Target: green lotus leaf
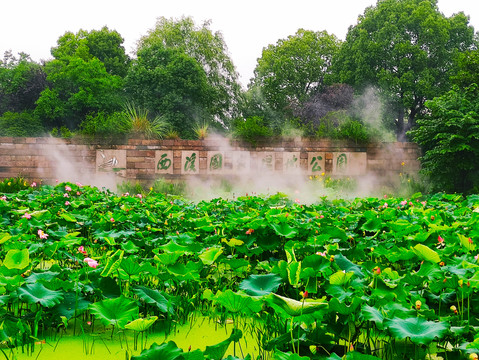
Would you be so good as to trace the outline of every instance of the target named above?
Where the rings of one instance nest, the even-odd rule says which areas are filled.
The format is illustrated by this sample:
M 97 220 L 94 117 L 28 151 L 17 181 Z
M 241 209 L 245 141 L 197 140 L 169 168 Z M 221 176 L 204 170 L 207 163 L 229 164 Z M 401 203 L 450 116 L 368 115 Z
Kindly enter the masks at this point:
M 122 328 L 130 321 L 138 317 L 139 309 L 135 302 L 123 296 L 113 299 L 107 299 L 90 305 L 89 308 L 92 314 L 102 322 L 105 326 L 112 325 Z
M 410 338 L 411 341 L 416 344 L 428 344 L 436 338 L 441 339 L 447 332 L 449 327 L 447 322 L 440 322 L 428 321 L 422 318 L 416 317 L 405 318 L 407 319 L 396 318 L 386 321 L 385 324 L 389 329 L 393 336 L 400 339 Z
M 457 234 L 459 238 L 461 245 L 468 251 L 474 251 L 476 250 L 476 246 L 471 240 L 470 242 L 470 238 L 465 236 L 461 234 Z
M 307 314 L 312 313 L 323 308 L 327 306 L 327 303 L 322 300 L 317 300 L 305 299 L 305 301 L 299 301 L 289 298 L 281 296 L 276 294 L 272 294 L 267 300 L 271 305 L 275 305 L 281 309 L 285 312 L 290 316 L 298 316 Z
M 330 276 L 329 281 L 331 285 L 343 285 L 347 283 L 351 278 L 354 274 L 354 272 L 348 272 L 342 271 L 340 270 Z
M 412 251 L 420 258 L 424 260 L 429 261 L 436 263 L 437 263 L 441 262 L 441 258 L 440 258 L 438 253 L 425 245 L 421 244 L 418 244 L 412 248 Z
M 242 335 L 242 331 L 238 329 L 233 329 L 231 335 L 225 340 L 215 345 L 211 346 L 206 346 L 204 354 L 208 359 L 215 360 L 222 360 L 231 342 L 237 342 L 241 339 Z
M 124 258 L 121 262 L 120 267 L 127 275 L 132 276 L 137 275 L 141 273 L 142 269 L 140 265 L 137 260 L 135 260 L 131 257 L 127 257 L 129 258 Z
M 362 314 L 365 320 L 371 321 L 375 323 L 378 328 L 378 329 L 382 330 L 383 328 L 384 316 L 380 310 L 374 307 L 373 307 L 366 305 L 362 307 Z
M 295 261 L 288 264 L 287 267 L 288 280 L 291 285 L 296 286 L 300 282 L 301 268 L 301 262 L 297 262 Z
M 297 230 L 286 223 L 282 222 L 278 224 L 276 223 L 270 223 L 270 225 L 277 234 L 286 238 L 292 238 L 296 236 L 297 232 Z
M 2 244 L 9 240 L 11 237 L 11 235 L 10 234 L 6 232 L 2 232 L 1 234 L 0 232 L 0 244 Z
M 76 308 L 76 315 L 80 314 L 89 307 L 90 301 L 86 300 L 81 294 L 77 294 L 74 292 L 69 292 L 64 294 L 64 298 L 63 301 L 52 308 L 52 312 L 58 316 L 62 316 L 69 320 L 70 319 L 75 316 L 75 306 Z
M 46 272 L 36 273 L 31 273 L 31 275 L 25 278 L 26 283 L 32 283 L 41 282 L 48 283 L 59 275 L 59 272 L 58 272 L 44 271 Z
M 167 271 L 173 275 L 177 278 L 183 280 L 194 280 L 200 277 L 199 273 L 203 266 L 202 262 L 197 262 L 189 261 L 186 265 L 178 263 L 167 267 Z
M 204 360 L 205 358 L 203 352 L 200 350 L 199 349 L 192 351 L 184 352 L 181 359 L 184 360 Z
M 182 349 L 178 348 L 176 344 L 172 341 L 159 345 L 155 343 L 152 344 L 150 348 L 142 351 L 140 355 L 131 357 L 131 360 L 159 360 L 157 359 L 166 360 L 174 360 L 179 358 L 181 359 L 183 353 Z
M 139 332 L 143 332 L 150 328 L 158 318 L 157 316 L 151 316 L 147 318 L 140 318 L 132 321 L 125 325 L 125 328 Z
M 56 291 L 50 290 L 40 283 L 36 283 L 34 284 L 27 284 L 19 288 L 18 287 L 18 291 L 20 299 L 30 304 L 40 304 L 43 306 L 48 308 L 60 303 L 64 297 L 62 291 Z
M 329 302 L 329 308 L 330 310 L 338 313 L 344 315 L 349 315 L 355 312 L 357 308 L 361 305 L 363 301 L 361 298 L 357 297 L 353 297 L 350 305 L 346 305 L 346 303 L 342 302 L 335 298 L 332 298 Z
M 214 301 L 225 307 L 229 312 L 233 313 L 244 312 L 248 310 L 252 312 L 257 312 L 261 310 L 262 302 L 253 298 L 250 296 L 236 293 L 229 289 L 224 292 L 219 291 L 214 297 Z
M 112 273 L 114 272 L 120 267 L 124 253 L 124 250 L 118 250 L 112 255 L 108 256 L 106 265 L 101 274 L 101 276 L 106 277 L 107 277 Z
M 250 354 L 247 354 L 249 355 L 245 355 L 247 356 L 243 358 L 245 359 L 243 359 L 230 355 L 226 358 L 224 359 L 227 360 L 250 360 L 252 359 Z
M 174 252 L 166 252 L 161 254 L 155 255 L 154 259 L 160 263 L 167 266 L 170 265 L 174 265 L 177 261 L 179 257 L 184 255 L 186 253 L 184 253 L 180 251 L 176 251 Z
M 223 252 L 223 247 L 212 247 L 202 253 L 198 256 L 203 263 L 205 265 L 209 266 L 213 264 Z
M 343 270 L 347 272 L 352 272 L 356 275 L 360 277 L 364 277 L 365 276 L 360 266 L 352 262 L 344 256 L 341 254 L 339 254 L 334 256 L 334 260 L 341 270 Z
M 149 304 L 156 305 L 161 312 L 167 313 L 174 314 L 174 309 L 171 301 L 161 292 L 155 289 L 151 289 L 146 287 L 138 286 L 133 289 L 133 291 L 139 298 L 141 300 Z
M 254 296 L 261 296 L 266 295 L 273 292 L 276 292 L 282 282 L 281 277 L 275 274 L 255 275 L 251 275 L 240 283 L 239 288 L 244 291 L 249 295 Z
M 73 223 L 77 222 L 77 220 L 73 215 L 69 213 L 64 212 L 60 214 L 60 217 L 67 221 L 68 222 L 73 222 Z
M 28 249 L 19 250 L 17 249 L 10 249 L 7 253 L 4 260 L 3 265 L 8 269 L 23 269 L 29 265 L 30 263 L 29 254 Z
M 137 253 L 139 251 L 140 247 L 137 246 L 130 240 L 125 243 L 121 243 L 121 248 L 126 252 L 129 254 Z

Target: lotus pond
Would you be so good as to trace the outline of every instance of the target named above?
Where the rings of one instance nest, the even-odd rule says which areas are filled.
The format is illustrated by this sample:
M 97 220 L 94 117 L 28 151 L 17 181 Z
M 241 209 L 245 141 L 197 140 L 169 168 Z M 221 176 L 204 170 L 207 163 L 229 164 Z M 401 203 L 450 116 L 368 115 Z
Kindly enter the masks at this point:
M 360 198 L 345 200 L 321 198 L 311 206 L 294 201 L 281 194 L 195 202 L 160 194 L 118 194 L 79 184 L 64 183 L 54 186 L 34 186 L 12 193 L 0 194 L 0 359 L 42 358 L 139 359 L 280 359 L 449 359 L 476 358 L 479 351 L 478 243 L 479 239 L 479 196 L 437 194 L 425 196 L 418 193 L 409 198 Z

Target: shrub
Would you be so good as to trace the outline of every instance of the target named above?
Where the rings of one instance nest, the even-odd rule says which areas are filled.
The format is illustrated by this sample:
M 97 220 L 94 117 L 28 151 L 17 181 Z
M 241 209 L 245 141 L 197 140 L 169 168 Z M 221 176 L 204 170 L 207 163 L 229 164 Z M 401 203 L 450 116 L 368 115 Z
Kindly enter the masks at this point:
M 254 146 L 255 146 L 258 139 L 266 137 L 272 136 L 273 133 L 271 129 L 264 125 L 262 117 L 253 116 L 248 118 L 244 121 L 243 119 L 238 119 L 234 121 L 233 126 L 233 136 L 249 143 Z
M 101 112 L 94 115 L 90 115 L 80 124 L 81 133 L 86 136 L 98 138 L 106 140 L 124 139 L 129 132 L 128 123 L 124 112 L 115 112 L 111 114 L 108 114 Z
M 40 136 L 44 134 L 45 130 L 42 125 L 40 120 L 31 113 L 26 111 L 21 113 L 9 112 L 5 112 L 0 118 L 0 136 L 23 137 L 31 137 Z

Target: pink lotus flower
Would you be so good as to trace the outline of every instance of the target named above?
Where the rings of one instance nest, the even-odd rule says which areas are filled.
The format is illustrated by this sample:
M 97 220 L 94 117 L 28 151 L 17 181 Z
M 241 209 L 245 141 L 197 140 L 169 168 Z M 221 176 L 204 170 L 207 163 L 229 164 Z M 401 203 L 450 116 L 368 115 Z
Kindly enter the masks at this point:
M 407 205 L 407 200 L 404 200 L 400 202 L 400 205 L 403 206 Z
M 112 223 L 116 221 L 115 220 L 112 216 L 110 219 L 110 223 L 111 221 Z
M 30 219 L 31 217 L 31 215 L 27 212 L 21 217 L 23 218 Z
M 71 203 L 68 201 L 66 201 L 65 204 L 65 206 L 69 206 Z
M 49 235 L 43 232 L 43 230 L 38 230 L 38 232 L 37 232 L 39 237 L 41 238 L 39 239 L 47 239 Z
M 31 185 L 31 187 L 36 187 L 37 185 L 37 183 L 36 182 L 32 182 Z
M 295 199 L 295 203 L 300 204 L 300 200 L 299 199 Z
M 84 186 L 79 182 L 76 182 L 76 185 L 81 188 Z
M 142 199 L 142 195 L 140 194 L 135 195 L 140 199 Z
M 62 197 L 69 198 L 69 194 L 68 193 L 64 193 L 63 195 L 64 196 Z
M 130 195 L 129 192 L 127 192 L 122 195 L 125 197 L 126 197 Z
M 440 244 L 444 242 L 444 238 L 442 238 L 439 234 L 438 239 L 438 243 Z
M 479 255 L 478 253 L 475 257 L 474 255 L 474 259 L 477 261 L 479 259 Z
M 65 186 L 65 190 L 69 192 L 70 191 L 72 190 L 70 186 L 66 185 L 68 186 Z
M 87 257 L 87 258 L 84 259 L 84 262 L 86 262 L 88 266 L 92 268 L 96 268 L 98 266 L 98 262 L 95 260 Z
M 81 194 L 78 190 L 76 193 L 77 196 L 80 196 Z
M 7 199 L 5 195 L 0 198 L 0 199 L 6 201 Z
M 78 248 L 78 252 L 82 253 L 82 254 L 86 255 L 88 253 L 84 250 L 84 246 L 79 246 Z
M 316 252 L 316 255 L 323 256 L 321 257 L 326 257 L 326 251 L 322 252 Z

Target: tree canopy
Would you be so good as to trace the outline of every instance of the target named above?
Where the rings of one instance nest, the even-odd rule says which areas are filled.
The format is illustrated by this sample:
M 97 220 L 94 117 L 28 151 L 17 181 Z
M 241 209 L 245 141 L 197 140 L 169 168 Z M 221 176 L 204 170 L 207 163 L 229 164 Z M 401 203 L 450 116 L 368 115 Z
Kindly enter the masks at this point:
M 145 108 L 166 118 L 176 131 L 182 136 L 191 137 L 192 128 L 197 123 L 209 122 L 213 115 L 213 103 L 216 91 L 211 86 L 203 69 L 197 61 L 180 50 L 172 48 L 168 48 L 158 43 L 142 47 L 137 54 L 137 58 L 133 63 L 126 80 L 126 90 L 136 104 Z
M 449 72 L 456 54 L 467 50 L 472 46 L 474 38 L 473 28 L 468 25 L 468 17 L 462 12 L 447 18 L 439 11 L 436 0 L 380 0 L 376 6 L 367 8 L 356 25 L 350 28 L 333 65 L 337 81 L 353 85 L 358 91 L 370 86 L 378 88 L 387 104 L 395 120 L 398 139 L 403 139 L 406 131 L 414 126 L 416 115 L 422 112 L 426 101 L 442 94 L 450 89 Z
M 165 48 L 174 49 L 185 54 L 196 61 L 202 68 L 205 74 L 210 88 L 215 93 L 211 98 L 210 109 L 215 118 L 226 126 L 230 124 L 232 118 L 237 115 L 238 100 L 241 95 L 241 87 L 238 80 L 238 75 L 231 59 L 225 42 L 220 32 L 213 33 L 209 28 L 210 22 L 206 21 L 201 26 L 197 27 L 191 17 L 184 17 L 178 20 L 159 17 L 154 28 L 149 30 L 147 35 L 141 38 L 138 44 L 138 52 L 154 45 L 161 45 Z
M 340 42 L 334 35 L 330 35 L 325 31 L 317 32 L 301 29 L 286 39 L 281 39 L 274 45 L 270 45 L 264 49 L 255 69 L 253 79 L 248 88 L 260 88 L 266 102 L 271 108 L 288 117 L 292 115 L 294 109 L 301 107 L 304 102 L 323 88 L 325 77 L 330 72 L 330 65 L 333 57 L 339 49 Z

